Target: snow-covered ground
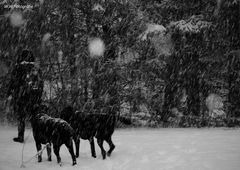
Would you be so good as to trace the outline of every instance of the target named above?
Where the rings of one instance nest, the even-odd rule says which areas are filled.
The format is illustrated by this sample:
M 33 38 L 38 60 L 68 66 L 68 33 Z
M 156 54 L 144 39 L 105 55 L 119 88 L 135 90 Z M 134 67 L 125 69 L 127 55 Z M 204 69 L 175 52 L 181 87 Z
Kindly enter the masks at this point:
M 122 129 L 120 130 L 116 130 L 113 136 L 113 140 L 116 145 L 116 148 L 111 157 L 104 160 L 102 160 L 99 148 L 96 141 L 96 145 L 97 159 L 91 158 L 90 147 L 88 141 L 81 141 L 80 158 L 77 159 L 77 165 L 73 167 L 71 165 L 72 162 L 69 154 L 65 146 L 62 146 L 60 153 L 64 165 L 61 168 L 56 162 L 56 158 L 54 154 L 52 155 L 53 161 L 48 163 L 45 149 L 43 155 L 43 162 L 39 163 L 34 159 L 25 165 L 26 167 L 21 169 L 47 170 L 49 169 L 53 170 L 62 169 L 66 170 L 70 169 L 93 170 L 240 170 L 240 129 Z M 0 170 L 20 169 L 22 149 L 23 144 L 12 142 L 12 139 L 17 133 L 16 127 L 6 127 L 0 126 Z M 29 137 L 26 142 L 24 153 L 24 160 L 27 160 L 36 154 L 36 150 L 31 130 L 27 129 L 26 133 Z

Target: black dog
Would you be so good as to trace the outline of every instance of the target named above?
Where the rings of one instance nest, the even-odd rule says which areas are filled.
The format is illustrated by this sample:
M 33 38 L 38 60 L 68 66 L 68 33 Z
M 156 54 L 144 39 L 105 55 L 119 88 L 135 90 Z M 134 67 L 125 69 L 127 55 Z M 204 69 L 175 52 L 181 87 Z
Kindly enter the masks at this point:
M 62 110 L 61 114 L 61 118 L 65 120 L 70 123 L 70 124 L 76 132 L 76 136 L 74 138 L 75 143 L 76 147 L 76 157 L 80 156 L 79 155 L 80 138 L 84 139 L 85 140 L 89 140 L 91 148 L 91 151 L 92 157 L 96 158 L 95 146 L 94 141 L 94 137 L 98 138 L 97 139 L 98 144 L 101 149 L 101 151 L 103 159 L 107 158 L 106 157 L 106 152 L 103 147 L 103 144 L 104 140 L 108 143 L 110 148 L 107 153 L 108 156 L 110 156 L 115 147 L 113 143 L 111 138 L 113 133 L 114 133 L 114 129 L 116 120 L 116 116 L 112 115 L 102 114 L 90 114 L 82 113 L 78 111 L 74 112 L 72 107 L 67 107 Z
M 53 146 L 54 152 L 57 158 L 57 162 L 61 165 L 61 159 L 59 153 L 60 148 L 62 144 L 65 144 L 69 151 L 71 155 L 72 159 L 72 164 L 74 165 L 76 164 L 76 160 L 73 149 L 73 144 L 72 140 L 75 132 L 74 131 L 70 125 L 65 121 L 59 118 L 53 118 L 49 116 L 46 114 L 47 110 L 46 106 L 38 106 L 34 108 L 32 117 L 31 118 L 31 123 L 33 132 L 33 136 L 35 140 L 36 146 L 38 153 L 41 149 L 41 144 L 47 144 L 48 142 L 47 148 L 48 160 L 51 161 L 51 144 L 53 144 Z M 38 156 L 38 162 L 42 162 L 42 157 L 40 153 Z

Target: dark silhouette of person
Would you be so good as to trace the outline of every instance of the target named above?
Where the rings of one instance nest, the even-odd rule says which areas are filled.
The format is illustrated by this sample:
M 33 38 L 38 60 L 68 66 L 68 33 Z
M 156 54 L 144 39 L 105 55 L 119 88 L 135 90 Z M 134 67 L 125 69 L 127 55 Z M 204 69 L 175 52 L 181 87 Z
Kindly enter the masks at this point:
M 11 73 L 11 78 L 9 84 L 7 93 L 8 99 L 8 100 L 12 100 L 13 110 L 17 117 L 18 123 L 18 136 L 14 138 L 13 137 L 13 141 L 23 143 L 24 141 L 25 124 L 25 120 L 27 116 L 31 116 L 31 111 L 35 105 L 40 103 L 43 90 L 43 84 L 42 77 L 40 69 L 36 68 L 35 65 L 35 57 L 34 57 L 32 52 L 28 50 L 23 50 L 21 55 L 19 56 L 18 56 L 16 64 L 13 69 Z

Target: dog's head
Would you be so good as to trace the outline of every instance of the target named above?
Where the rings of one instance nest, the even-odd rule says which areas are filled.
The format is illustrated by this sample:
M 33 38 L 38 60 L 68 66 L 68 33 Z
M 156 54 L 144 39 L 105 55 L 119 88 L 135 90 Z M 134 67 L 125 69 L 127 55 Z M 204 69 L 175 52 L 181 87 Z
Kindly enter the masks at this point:
M 48 110 L 48 107 L 46 105 L 42 104 L 35 104 L 32 109 L 31 114 L 31 119 L 35 118 L 38 114 L 47 114 Z
M 69 106 L 66 107 L 62 110 L 60 114 L 60 118 L 68 122 L 68 123 L 72 120 L 74 115 L 74 111 L 73 107 Z

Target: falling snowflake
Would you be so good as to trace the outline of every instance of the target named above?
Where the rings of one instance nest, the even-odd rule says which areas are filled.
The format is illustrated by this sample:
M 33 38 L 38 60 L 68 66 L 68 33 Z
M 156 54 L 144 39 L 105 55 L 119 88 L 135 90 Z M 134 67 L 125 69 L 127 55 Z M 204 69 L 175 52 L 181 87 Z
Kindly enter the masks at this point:
M 25 22 L 21 13 L 19 12 L 13 12 L 9 17 L 11 25 L 14 27 L 21 27 L 24 23 Z
M 51 36 L 51 34 L 50 33 L 46 33 L 46 35 L 45 33 L 42 39 L 42 42 L 44 42 L 48 41 Z
M 51 36 L 51 34 L 50 33 L 46 33 L 46 35 L 45 33 L 42 39 L 42 42 L 41 47 L 42 45 L 42 50 L 46 50 L 45 49 L 47 45 L 47 41 L 48 42 Z
M 219 115 L 223 115 L 225 114 L 223 110 L 223 108 L 224 106 L 222 97 L 217 94 L 210 94 L 206 99 L 206 105 L 209 111 L 210 116 Z
M 44 2 L 44 0 L 39 0 L 40 4 L 42 5 Z
M 89 48 L 90 56 L 93 57 L 98 57 L 103 55 L 105 50 L 105 46 L 103 41 L 99 38 L 95 38 L 89 41 L 89 43 L 88 50 Z

